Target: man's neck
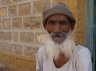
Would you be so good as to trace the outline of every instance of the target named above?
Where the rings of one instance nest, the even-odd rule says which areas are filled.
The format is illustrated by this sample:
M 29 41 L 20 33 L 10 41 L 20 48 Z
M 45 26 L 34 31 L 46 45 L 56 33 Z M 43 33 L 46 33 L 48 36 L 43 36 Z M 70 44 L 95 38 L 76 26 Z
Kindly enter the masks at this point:
M 56 68 L 59 68 L 66 64 L 69 60 L 69 58 L 63 54 L 59 54 L 61 55 L 56 59 L 53 59 L 54 64 Z

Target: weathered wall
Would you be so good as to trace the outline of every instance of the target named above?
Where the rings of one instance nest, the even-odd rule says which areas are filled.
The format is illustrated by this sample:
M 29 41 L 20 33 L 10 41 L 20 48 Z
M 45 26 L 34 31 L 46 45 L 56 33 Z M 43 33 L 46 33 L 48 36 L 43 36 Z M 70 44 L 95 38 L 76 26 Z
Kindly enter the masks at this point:
M 38 49 L 46 40 L 46 35 L 43 30 L 42 23 L 42 11 L 49 7 L 50 7 L 55 4 L 59 2 L 66 3 L 73 12 L 74 16 L 75 16 L 77 21 L 76 26 L 74 30 L 74 34 L 73 36 L 75 40 L 75 41 L 79 42 L 84 45 L 86 45 L 86 16 L 85 18 L 86 12 L 86 1 L 84 0 L 0 0 L 0 63 L 5 64 L 8 70 L 9 71 L 35 71 L 35 56 Z M 26 66 L 27 65 L 29 66 Z

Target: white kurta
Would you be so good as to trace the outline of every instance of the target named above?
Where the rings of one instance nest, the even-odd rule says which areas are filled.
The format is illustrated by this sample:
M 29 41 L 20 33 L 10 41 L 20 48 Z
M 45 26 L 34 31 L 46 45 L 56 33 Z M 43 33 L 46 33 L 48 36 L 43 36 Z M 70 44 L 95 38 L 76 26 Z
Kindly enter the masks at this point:
M 60 68 L 56 68 L 53 61 L 53 58 L 51 57 L 46 56 L 46 51 L 45 53 L 46 46 L 41 47 L 38 52 L 37 54 L 36 61 L 36 70 L 39 71 L 92 71 L 92 70 L 91 55 L 89 50 L 87 49 L 89 48 L 86 48 L 80 45 L 78 45 L 76 49 L 75 47 L 75 50 L 72 56 L 68 62 L 61 67 Z

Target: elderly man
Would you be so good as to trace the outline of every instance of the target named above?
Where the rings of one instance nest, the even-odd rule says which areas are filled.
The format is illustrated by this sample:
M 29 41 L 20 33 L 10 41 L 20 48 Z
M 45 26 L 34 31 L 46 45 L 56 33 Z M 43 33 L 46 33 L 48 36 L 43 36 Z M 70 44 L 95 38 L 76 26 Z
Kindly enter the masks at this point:
M 71 36 L 71 32 L 73 31 L 76 21 L 72 13 L 65 4 L 60 4 L 62 3 L 58 4 L 49 9 L 47 9 L 47 10 L 43 12 L 43 25 L 45 29 L 48 33 L 48 40 L 45 45 L 41 47 L 38 51 L 36 61 L 36 70 L 39 71 L 92 71 L 92 67 L 90 51 L 85 47 L 80 45 L 76 45 L 76 43 L 72 40 L 70 36 Z

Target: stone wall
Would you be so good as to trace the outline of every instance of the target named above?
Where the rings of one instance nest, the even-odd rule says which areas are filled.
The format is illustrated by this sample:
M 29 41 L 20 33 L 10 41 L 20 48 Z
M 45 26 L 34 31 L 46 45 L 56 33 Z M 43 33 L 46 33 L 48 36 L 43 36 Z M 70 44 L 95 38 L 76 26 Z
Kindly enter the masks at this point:
M 46 34 L 44 33 L 44 29 L 42 25 L 42 11 L 54 5 L 59 2 L 66 3 L 72 11 L 74 15 L 76 18 L 77 22 L 75 26 L 76 26 L 73 32 L 74 34 L 73 36 L 75 41 L 84 45 L 86 45 L 86 16 L 86 1 L 84 0 L 0 0 L 0 54 L 0 63 L 6 64 L 5 65 L 10 67 L 9 71 L 15 71 L 17 68 L 17 71 L 24 71 L 27 69 L 29 69 L 29 70 L 26 71 L 33 71 L 31 67 L 30 69 L 28 67 L 24 70 L 22 69 L 27 66 L 23 64 L 23 67 L 19 68 L 18 63 L 18 62 L 19 61 L 15 60 L 15 63 L 10 61 L 13 59 L 13 60 L 15 59 L 18 57 L 18 58 L 21 62 L 24 61 L 27 59 L 25 58 L 30 59 L 30 58 L 34 59 L 37 51 L 39 47 L 43 45 L 46 41 Z M 32 61 L 29 60 L 29 62 L 28 64 L 32 65 L 30 66 L 35 65 L 33 61 L 33 64 L 30 64 Z M 23 59 L 19 59 L 19 57 L 23 57 Z M 17 66 L 15 69 L 14 66 Z M 35 71 L 35 67 L 34 66 L 34 71 Z M 12 67 L 13 65 L 13 69 L 11 69 Z M 20 65 L 22 65 L 22 62 L 21 64 L 19 64 Z M 11 56 L 11 57 L 8 56 L 12 55 Z M 8 63 L 8 64 L 5 63 L 9 62 Z M 10 64 L 12 65 L 7 65 Z M 4 52 L 4 56 L 3 54 Z M 12 56 L 13 54 L 13 58 Z M 17 57 L 14 57 L 15 56 Z M 6 60 L 3 60 L 4 59 Z
M 34 53 L 37 48 L 38 50 L 38 46 L 39 48 L 41 44 L 39 42 L 37 38 L 39 36 L 38 33 L 42 33 L 41 25 L 42 25 L 41 21 L 42 17 L 41 18 L 41 13 L 45 6 L 42 5 L 47 4 L 49 5 L 47 1 L 46 2 L 41 0 L 40 1 L 38 0 L 1 0 L 0 11 L 0 42 L 2 43 L 2 47 L 0 47 L 1 50 L 6 52 L 8 53 L 17 54 L 30 56 L 34 56 L 36 54 Z M 4 48 L 8 48 L 8 51 L 7 49 L 5 50 Z M 28 52 L 30 51 L 28 50 L 34 50 L 32 51 Z M 10 52 L 9 50 L 10 48 Z

